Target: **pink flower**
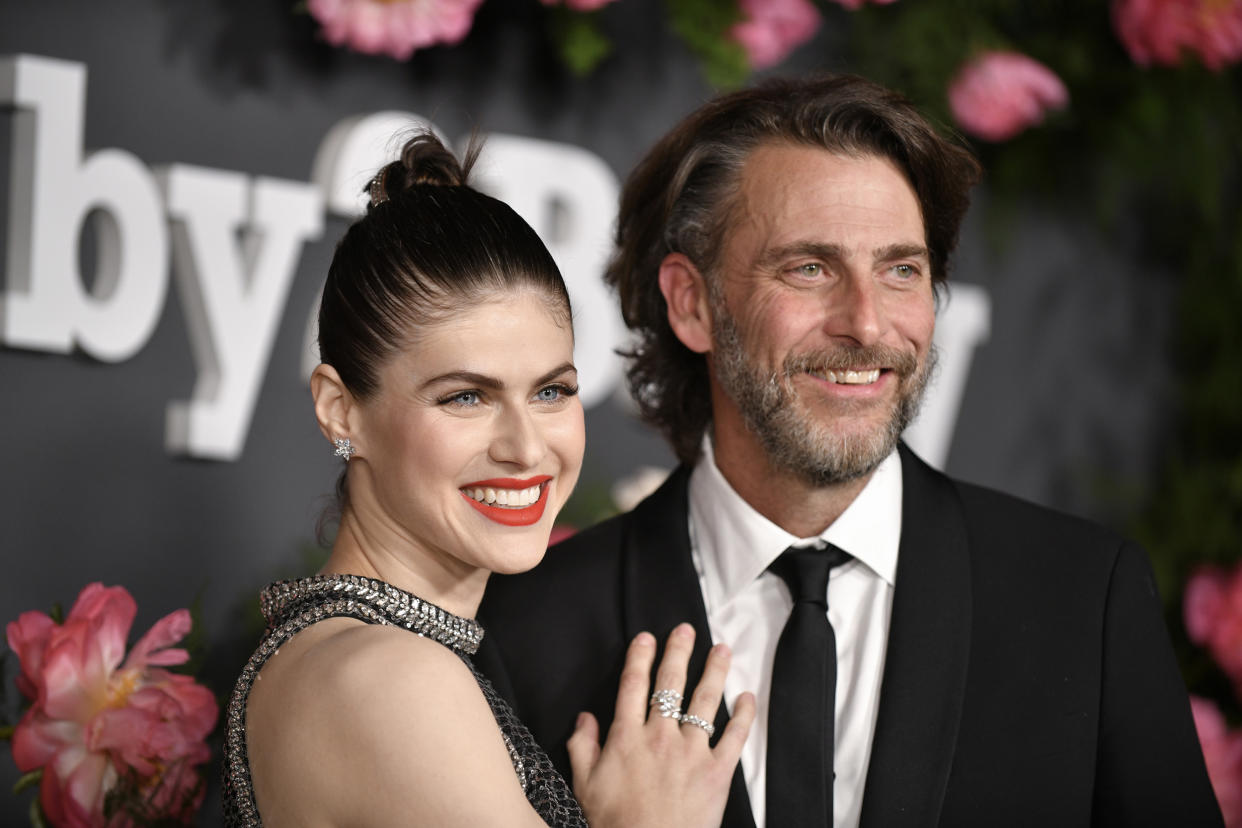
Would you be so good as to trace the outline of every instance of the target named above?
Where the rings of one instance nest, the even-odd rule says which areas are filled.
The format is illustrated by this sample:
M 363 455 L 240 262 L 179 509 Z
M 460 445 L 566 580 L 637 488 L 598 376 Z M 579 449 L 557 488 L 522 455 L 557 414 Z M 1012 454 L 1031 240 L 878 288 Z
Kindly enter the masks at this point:
M 205 791 L 195 767 L 211 758 L 204 740 L 215 724 L 218 711 L 213 694 L 187 676 L 173 674 L 159 667 L 185 663 L 187 651 L 170 647 L 189 633 L 191 622 L 188 610 L 178 610 L 158 621 L 125 657 L 125 645 L 137 610 L 134 600 L 124 588 L 92 583 L 83 589 L 64 623 L 58 626 L 44 613 L 28 612 L 6 626 L 7 640 L 21 661 L 20 690 L 34 702 L 15 728 L 12 746 L 15 763 L 22 772 L 43 768 L 40 801 L 50 822 L 58 826 L 125 826 L 133 823 L 123 814 L 105 820 L 104 803 L 109 792 L 120 787 L 142 813 L 187 822 L 198 809 Z
M 1004 141 L 1043 121 L 1045 110 L 1063 108 L 1068 103 L 1068 93 L 1063 83 L 1051 70 L 1019 52 L 984 52 L 964 65 L 950 85 L 948 92 L 950 106 L 955 118 L 964 130 L 980 138 L 991 141 Z
M 1134 61 L 1144 66 L 1152 64 L 1177 65 L 1185 51 L 1195 53 L 1206 67 L 1216 71 L 1228 64 L 1242 60 L 1242 0 L 1114 0 L 1112 7 L 1113 22 L 1119 38 Z
M 1192 695 L 1190 699 L 1192 713 L 1212 786 L 1222 811 L 1226 828 L 1237 828 L 1242 825 L 1242 733 L 1228 730 L 1223 716 L 1217 707 L 1209 700 Z
M 766 68 L 780 63 L 798 46 L 810 39 L 818 29 L 821 21 L 819 13 L 808 0 L 739 0 L 739 7 L 746 18 L 732 28 L 731 35 L 744 49 L 752 67 L 756 69 Z
M 615 0 L 540 0 L 545 5 L 550 6 L 562 4 L 575 11 L 585 12 L 594 11 L 603 7 Z
M 415 50 L 440 43 L 452 44 L 461 41 L 471 29 L 475 10 L 482 0 L 307 0 L 307 8 L 321 25 L 324 38 L 334 46 L 344 46 L 364 54 L 386 54 L 398 60 L 407 60 Z
M 557 524 L 552 528 L 549 539 L 548 544 L 550 546 L 554 545 L 576 534 L 577 530 L 575 527 L 562 524 Z
M 857 11 L 867 0 L 834 0 L 841 6 L 851 11 Z M 881 5 L 890 4 L 896 0 L 871 0 L 874 4 Z
M 1188 579 L 1183 602 L 1184 619 L 1188 635 L 1191 641 L 1207 648 L 1224 673 L 1233 681 L 1236 691 L 1242 699 L 1242 565 L 1231 573 L 1215 567 L 1201 567 Z

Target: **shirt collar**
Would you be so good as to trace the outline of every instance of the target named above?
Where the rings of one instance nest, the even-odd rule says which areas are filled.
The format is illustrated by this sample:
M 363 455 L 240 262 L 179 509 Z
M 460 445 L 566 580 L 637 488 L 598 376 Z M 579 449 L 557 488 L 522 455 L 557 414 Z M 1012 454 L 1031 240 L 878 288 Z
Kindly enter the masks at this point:
M 760 514 L 734 490 L 717 467 L 710 438 L 704 436 L 702 457 L 691 474 L 689 485 L 690 527 L 695 563 L 702 578 L 709 612 L 723 605 L 755 579 L 790 545 L 822 539 L 846 551 L 890 585 L 894 585 L 901 530 L 902 504 L 902 468 L 896 449 L 880 463 L 863 489 L 837 520 L 814 538 L 800 538 L 789 533 Z

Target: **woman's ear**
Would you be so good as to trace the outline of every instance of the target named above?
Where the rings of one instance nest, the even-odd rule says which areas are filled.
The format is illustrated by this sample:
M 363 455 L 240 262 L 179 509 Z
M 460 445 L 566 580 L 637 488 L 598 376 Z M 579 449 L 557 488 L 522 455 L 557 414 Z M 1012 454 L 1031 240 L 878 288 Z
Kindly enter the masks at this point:
M 321 431 L 328 440 L 349 439 L 355 442 L 358 436 L 355 432 L 356 406 L 354 398 L 344 384 L 335 368 L 326 364 L 320 364 L 313 370 L 310 380 L 310 386 L 316 417 Z
M 677 337 L 687 348 L 698 353 L 709 353 L 712 349 L 712 323 L 706 283 L 702 274 L 689 258 L 680 253 L 670 253 L 662 261 L 658 275 L 660 289 L 666 301 L 670 326 Z

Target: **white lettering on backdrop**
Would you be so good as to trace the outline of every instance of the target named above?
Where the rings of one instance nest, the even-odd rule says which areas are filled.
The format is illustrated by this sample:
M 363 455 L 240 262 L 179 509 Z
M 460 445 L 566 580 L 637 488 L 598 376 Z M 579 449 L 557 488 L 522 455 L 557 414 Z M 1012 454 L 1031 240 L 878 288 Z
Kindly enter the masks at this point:
M 174 163 L 154 174 L 136 156 L 116 148 L 83 153 L 86 66 L 76 63 L 22 54 L 0 59 L 0 105 L 14 110 L 5 276 L 0 297 L 0 344 L 64 355 L 75 348 L 106 363 L 126 360 L 146 345 L 163 310 L 169 279 L 169 252 L 198 372 L 190 400 L 168 404 L 165 443 L 170 452 L 221 461 L 240 457 L 303 244 L 322 235 L 324 211 L 351 219 L 364 209 L 363 187 L 374 171 L 397 153 L 403 132 L 432 123 L 412 113 L 384 112 L 344 119 L 326 135 L 317 154 L 310 184 Z M 578 362 L 584 404 L 590 407 L 610 397 L 621 383 L 622 365 L 614 350 L 626 339 L 614 302 L 599 277 L 607 258 L 619 184 L 603 160 L 583 148 L 536 139 L 491 134 L 478 166 L 479 187 L 511 204 L 541 235 L 564 274 L 575 310 Z M 936 328 L 941 357 L 940 378 L 907 438 L 932 464 L 944 464 L 974 348 L 987 337 L 991 306 L 984 290 L 957 284 Z M 89 219 L 96 236 L 95 279 L 88 290 L 78 264 L 80 230 Z M 314 315 L 308 322 L 302 373 L 314 366 Z

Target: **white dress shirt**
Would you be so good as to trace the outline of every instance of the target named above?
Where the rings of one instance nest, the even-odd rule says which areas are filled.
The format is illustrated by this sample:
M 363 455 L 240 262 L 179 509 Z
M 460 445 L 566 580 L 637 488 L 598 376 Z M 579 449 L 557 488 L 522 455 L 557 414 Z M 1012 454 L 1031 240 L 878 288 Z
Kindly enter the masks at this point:
M 717 468 L 709 438 L 704 438 L 704 455 L 693 471 L 689 483 L 689 516 L 692 557 L 700 582 L 713 641 L 728 643 L 734 654 L 725 685 L 725 698 L 730 707 L 740 692 L 751 691 L 757 698 L 757 716 L 740 759 L 757 828 L 765 828 L 767 721 L 772 667 L 778 639 L 792 607 L 792 597 L 779 577 L 765 570 L 787 547 L 816 540 L 793 536 L 758 513 L 734 491 Z M 902 469 L 896 450 L 878 466 L 868 483 L 840 517 L 817 537 L 850 553 L 855 559 L 832 570 L 828 590 L 828 618 L 833 627 L 837 646 L 837 684 L 835 702 L 835 741 L 834 828 L 853 828 L 858 825 L 876 718 L 889 627 L 901 529 Z

